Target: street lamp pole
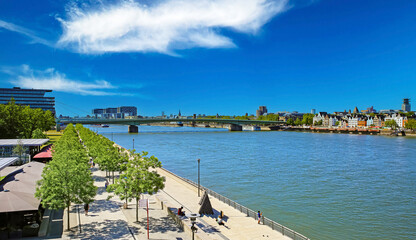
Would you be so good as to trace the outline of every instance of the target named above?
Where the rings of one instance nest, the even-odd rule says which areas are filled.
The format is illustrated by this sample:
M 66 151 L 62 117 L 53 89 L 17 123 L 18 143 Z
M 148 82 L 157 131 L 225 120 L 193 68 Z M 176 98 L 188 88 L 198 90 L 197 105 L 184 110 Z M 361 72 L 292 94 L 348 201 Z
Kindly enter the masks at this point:
M 198 163 L 198 197 L 200 197 L 200 159 L 197 159 Z
M 133 151 L 134 149 L 134 137 L 133 139 Z

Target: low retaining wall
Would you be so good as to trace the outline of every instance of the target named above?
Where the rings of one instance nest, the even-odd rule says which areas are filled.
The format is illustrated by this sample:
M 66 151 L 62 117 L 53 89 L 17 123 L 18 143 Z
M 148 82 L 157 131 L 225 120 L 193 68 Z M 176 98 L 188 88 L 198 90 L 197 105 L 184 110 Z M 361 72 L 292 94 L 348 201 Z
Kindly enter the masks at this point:
M 263 216 L 262 219 L 262 223 L 272 228 L 272 229 L 281 233 L 285 236 L 287 236 L 295 240 L 311 240 L 303 235 L 272 220 L 268 218 Z M 242 205 L 207 188 L 200 186 L 202 191 L 207 191 L 208 194 L 229 205 L 233 207 L 243 213 L 247 214 L 247 216 L 258 220 L 257 216 L 257 212 L 250 209 Z M 179 176 L 165 169 L 161 168 L 162 170 L 176 178 L 177 178 L 189 184 L 195 188 L 198 187 L 197 183 L 185 178 Z

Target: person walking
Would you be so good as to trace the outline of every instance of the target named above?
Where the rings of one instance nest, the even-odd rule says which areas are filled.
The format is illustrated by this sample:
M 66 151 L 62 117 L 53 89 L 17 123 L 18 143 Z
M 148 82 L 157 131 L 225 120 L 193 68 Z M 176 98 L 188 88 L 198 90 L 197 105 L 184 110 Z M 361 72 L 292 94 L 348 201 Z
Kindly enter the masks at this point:
M 85 203 L 84 206 L 85 215 L 88 216 L 89 204 L 87 203 Z
M 257 214 L 258 216 L 258 224 L 260 224 L 261 220 L 262 214 L 259 210 Z
M 106 191 L 109 184 L 108 180 L 106 179 L 105 185 L 105 189 Z

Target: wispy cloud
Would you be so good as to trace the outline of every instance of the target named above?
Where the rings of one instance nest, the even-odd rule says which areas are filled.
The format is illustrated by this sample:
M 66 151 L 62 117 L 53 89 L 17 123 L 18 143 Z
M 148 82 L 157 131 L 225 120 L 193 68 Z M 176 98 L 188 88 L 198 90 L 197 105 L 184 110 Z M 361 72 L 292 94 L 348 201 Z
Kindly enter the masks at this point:
M 55 45 L 55 43 L 49 41 L 38 36 L 35 32 L 31 30 L 6 21 L 0 20 L 0 29 L 2 28 L 7 30 L 21 34 L 31 39 L 31 43 L 39 43 L 50 47 L 54 47 Z
M 109 82 L 104 80 L 96 80 L 92 82 L 87 82 L 70 79 L 64 74 L 58 71 L 53 68 L 49 68 L 44 70 L 35 70 L 26 65 L 15 67 L 1 67 L 0 71 L 10 75 L 14 78 L 10 83 L 23 88 L 32 88 L 34 87 L 42 89 L 50 89 L 57 91 L 82 95 L 103 96 L 112 96 L 116 95 L 121 96 L 134 96 L 134 94 L 115 92 L 118 87 L 113 85 Z
M 96 8 L 89 8 L 73 6 L 69 8 L 67 19 L 58 19 L 62 22 L 63 34 L 58 42 L 59 46 L 70 46 L 80 53 L 95 54 L 114 52 L 156 52 L 175 55 L 174 50 L 197 47 L 210 48 L 230 48 L 235 46 L 233 40 L 222 33 L 224 29 L 246 34 L 254 34 L 273 17 L 287 9 L 288 0 L 159 0 L 150 5 L 142 4 L 136 1 L 121 1 L 110 6 L 103 4 Z

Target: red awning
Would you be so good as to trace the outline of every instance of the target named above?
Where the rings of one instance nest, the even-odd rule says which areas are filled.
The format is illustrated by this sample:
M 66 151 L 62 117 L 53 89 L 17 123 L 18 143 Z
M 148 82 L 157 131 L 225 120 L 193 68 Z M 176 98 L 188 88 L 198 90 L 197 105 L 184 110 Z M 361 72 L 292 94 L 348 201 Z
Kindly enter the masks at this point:
M 34 158 L 52 158 L 52 152 L 51 154 L 52 144 L 51 144 L 42 148 L 40 152 L 33 157 Z

